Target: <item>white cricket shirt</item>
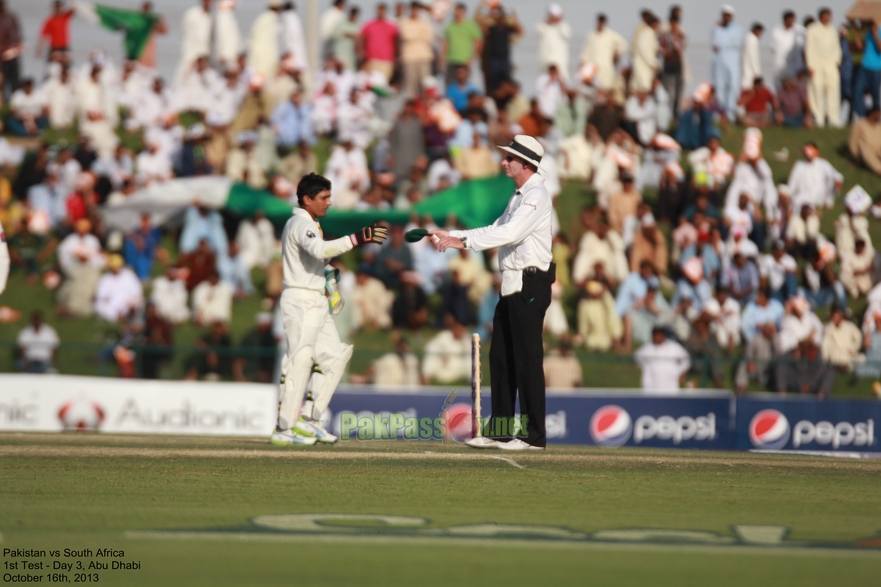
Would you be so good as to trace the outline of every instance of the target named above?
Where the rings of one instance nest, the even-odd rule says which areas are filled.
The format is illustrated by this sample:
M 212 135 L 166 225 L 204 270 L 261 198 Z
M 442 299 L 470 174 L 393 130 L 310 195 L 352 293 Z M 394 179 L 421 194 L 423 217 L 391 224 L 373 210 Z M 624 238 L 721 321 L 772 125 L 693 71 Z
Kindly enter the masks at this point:
M 352 249 L 354 245 L 350 237 L 348 236 L 329 241 L 324 240 L 320 226 L 304 209 L 296 208 L 284 228 L 282 236 L 283 288 L 298 288 L 324 292 L 325 286 L 324 269 L 327 261 Z
M 501 296 L 509 296 L 522 290 L 523 269 L 534 266 L 543 271 L 548 270 L 552 259 L 552 230 L 551 223 L 553 203 L 540 174 L 534 174 L 511 198 L 504 213 L 490 226 L 464 231 L 450 231 L 450 235 L 459 238 L 466 237 L 466 247 L 479 251 L 499 247 L 498 259 L 502 275 Z

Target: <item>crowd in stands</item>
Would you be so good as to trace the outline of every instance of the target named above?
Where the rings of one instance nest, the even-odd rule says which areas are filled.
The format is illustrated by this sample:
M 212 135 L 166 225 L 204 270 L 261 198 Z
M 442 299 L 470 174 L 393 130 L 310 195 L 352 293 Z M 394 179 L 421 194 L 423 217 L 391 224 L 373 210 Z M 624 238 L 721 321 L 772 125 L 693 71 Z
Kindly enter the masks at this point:
M 648 390 L 676 389 L 686 376 L 742 391 L 752 384 L 774 391 L 829 394 L 837 376 L 878 377 L 881 368 L 881 264 L 868 229 L 881 210 L 859 185 L 843 194 L 843 178 L 813 141 L 800 145 L 787 182 L 777 185 L 767 162 L 763 128 L 851 126 L 847 148 L 854 161 L 881 175 L 881 40 L 878 22 L 851 20 L 837 29 L 826 7 L 801 21 L 789 10 L 769 34 L 774 68 L 764 72 L 758 52 L 766 29 L 756 22 L 746 33 L 727 4 L 711 30 L 711 74 L 686 92 L 687 60 L 682 8 L 672 7 L 666 20 L 645 9 L 629 43 L 604 13 L 591 31 L 572 31 L 561 6 L 551 3 L 543 21 L 527 26 L 496 0 L 470 8 L 444 0 L 363 8 L 338 0 L 320 16 L 321 67 L 309 71 L 302 20 L 291 3 L 270 0 L 246 37 L 240 33 L 233 1 L 204 0 L 186 10 L 181 25 L 180 61 L 173 80 L 163 80 L 155 71 L 155 45 L 167 29 L 148 1 L 142 9 L 156 20 L 151 37 L 140 56 L 123 61 L 96 49 L 84 64 L 71 61 L 67 24 L 77 13 L 58 1 L 38 37 L 49 55 L 42 71 L 22 76 L 18 65 L 24 37 L 14 12 L 0 0 L 0 42 L 7 135 L 42 137 L 46 130 L 76 132 L 74 142 L 40 144 L 26 154 L 2 138 L 0 153 L 10 171 L 0 191 L 0 213 L 15 270 L 25 274 L 28 287 L 56 287 L 59 316 L 94 316 L 123 330 L 114 356 L 122 374 L 156 377 L 169 359 L 176 325 L 191 321 L 206 329 L 186 367 L 187 377 L 273 380 L 276 347 L 283 338 L 272 309 L 281 289 L 279 230 L 262 214 L 236 219 L 201 201 L 188 207 L 178 227 L 162 215 L 146 214 L 128 230 L 108 225 L 104 212 L 145 190 L 189 177 L 224 177 L 295 203 L 295 186 L 306 173 L 320 171 L 333 182 L 333 208 L 340 210 L 403 210 L 458 183 L 499 174 L 499 146 L 521 133 L 538 137 L 546 152 L 540 171 L 553 198 L 560 194 L 564 181 L 584 183 L 595 195 L 576 218 L 555 218 L 554 255 L 558 274 L 545 328 L 556 343 L 545 364 L 551 388 L 590 384 L 573 351 L 632 353 Z M 356 379 L 384 385 L 458 381 L 470 377 L 470 327 L 489 339 L 500 288 L 496 255 L 457 250 L 439 254 L 427 242 L 405 243 L 406 228 L 434 228 L 433 219 L 412 217 L 409 226 L 393 226 L 387 244 L 367 247 L 355 265 L 336 261 L 349 329 L 390 330 L 396 348 Z M 37 314 L 19 339 L 22 370 L 46 371 L 58 339 Z M 237 299 L 265 296 L 266 308 L 240 345 L 255 352 L 233 361 L 228 327 Z M 524 35 L 538 35 L 540 73 L 535 80 L 516 79 L 511 47 Z M 427 327 L 440 329 L 417 360 L 406 337 Z M 734 126 L 747 127 L 738 152 L 725 152 L 719 139 Z M 842 199 L 846 207 L 829 234 L 821 232 L 820 218 Z M 328 138 L 333 146 L 322 169 L 313 147 Z M 849 301 L 866 298 L 869 308 L 856 325 Z M 141 137 L 143 148 L 133 152 L 120 138 L 124 133 Z M 578 63 L 569 63 L 570 44 L 584 42 Z M 250 279 L 254 267 L 266 273 L 259 293 Z M 743 356 L 730 379 L 724 366 Z M 178 253 L 170 255 L 162 240 L 171 238 Z

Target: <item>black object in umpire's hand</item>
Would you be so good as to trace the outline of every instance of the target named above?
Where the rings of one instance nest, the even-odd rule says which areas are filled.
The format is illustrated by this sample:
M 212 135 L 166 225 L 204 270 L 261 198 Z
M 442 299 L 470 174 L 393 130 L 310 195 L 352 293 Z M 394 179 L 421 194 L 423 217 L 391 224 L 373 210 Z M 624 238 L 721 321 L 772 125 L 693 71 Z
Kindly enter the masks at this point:
M 388 229 L 384 226 L 378 225 L 374 225 L 362 229 L 354 235 L 359 246 L 368 243 L 376 243 L 378 244 L 384 242 L 388 236 Z
M 429 230 L 422 228 L 417 228 L 406 232 L 405 237 L 405 241 L 412 243 L 420 241 L 423 238 L 429 235 Z

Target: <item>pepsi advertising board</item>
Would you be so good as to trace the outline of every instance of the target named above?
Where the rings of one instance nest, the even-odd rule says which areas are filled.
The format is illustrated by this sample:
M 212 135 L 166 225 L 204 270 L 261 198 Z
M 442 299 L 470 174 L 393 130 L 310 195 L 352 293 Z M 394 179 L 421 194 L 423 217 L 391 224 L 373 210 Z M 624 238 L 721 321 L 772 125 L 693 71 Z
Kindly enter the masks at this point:
M 734 447 L 734 396 L 726 392 L 706 392 L 684 393 L 673 396 L 649 396 L 631 392 L 556 394 L 550 392 L 546 402 L 546 419 L 547 439 L 550 444 L 575 444 L 613 447 L 628 446 L 729 450 Z M 448 394 L 435 389 L 408 390 L 397 393 L 379 392 L 369 388 L 341 387 L 329 405 L 330 430 L 337 435 L 342 429 L 341 414 L 353 413 L 360 418 L 370 418 L 377 414 L 381 419 L 396 414 L 422 421 L 440 416 L 442 411 L 447 413 L 452 440 L 461 442 L 470 438 L 471 411 L 470 394 L 456 397 L 444 408 Z M 489 408 L 489 394 L 484 393 L 483 405 Z
M 737 399 L 736 449 L 745 450 L 793 450 L 812 451 L 881 452 L 877 428 L 881 421 L 881 401 L 860 401 L 801 399 L 778 399 Z
M 566 415 L 566 436 L 559 438 L 548 438 L 549 442 L 617 447 L 624 446 L 730 450 L 734 445 L 734 428 L 733 397 L 726 393 L 702 393 L 671 396 L 652 396 L 619 393 L 604 395 L 585 395 L 574 397 L 547 397 L 548 416 L 560 411 Z

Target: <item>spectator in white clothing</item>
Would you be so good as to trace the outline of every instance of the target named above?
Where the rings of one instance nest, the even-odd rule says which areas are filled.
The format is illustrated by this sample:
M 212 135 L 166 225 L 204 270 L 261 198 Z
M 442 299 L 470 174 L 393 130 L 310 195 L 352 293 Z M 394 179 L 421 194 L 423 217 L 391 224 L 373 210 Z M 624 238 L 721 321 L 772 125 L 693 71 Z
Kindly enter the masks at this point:
M 648 91 L 640 90 L 632 94 L 627 100 L 625 104 L 625 115 L 626 119 L 635 129 L 635 138 L 644 146 L 649 145 L 657 132 L 657 118 L 656 116 L 657 106 L 655 101 Z
M 667 331 L 663 328 L 657 327 L 652 330 L 652 341 L 642 347 L 635 353 L 634 358 L 642 371 L 641 385 L 644 392 L 654 393 L 677 392 L 684 376 L 688 371 L 691 365 L 689 355 L 685 348 L 677 342 L 668 338 Z
M 22 81 L 21 87 L 12 94 L 9 104 L 10 110 L 6 122 L 9 131 L 18 136 L 35 136 L 48 125 L 48 110 L 43 93 L 35 91 L 32 79 L 28 78 Z
M 823 206 L 830 208 L 834 205 L 835 195 L 840 191 L 843 181 L 843 175 L 833 168 L 829 161 L 821 158 L 817 145 L 810 141 L 803 148 L 804 160 L 797 161 L 793 167 L 788 182 L 794 209 L 798 209 L 805 204 L 810 205 L 815 209 L 819 209 Z
M 17 370 L 21 372 L 42 374 L 53 370 L 58 347 L 60 343 L 57 333 L 53 328 L 43 322 L 43 316 L 41 310 L 35 310 L 31 316 L 31 324 L 20 332 L 17 338 Z
M 132 310 L 140 310 L 144 303 L 142 285 L 136 274 L 129 268 L 124 266 L 124 261 L 121 255 L 115 254 L 109 256 L 107 264 L 109 271 L 100 278 L 97 286 L 95 304 L 95 311 L 98 316 L 110 322 L 117 322 L 125 319 Z
M 771 44 L 771 52 L 773 56 L 774 77 L 778 87 L 782 84 L 784 76 L 794 77 L 804 69 L 804 54 L 805 28 L 796 22 L 796 14 L 788 9 L 783 15 L 783 21 L 782 26 L 778 26 L 772 31 Z
M 448 315 L 447 319 L 448 329 L 441 331 L 426 344 L 422 370 L 422 374 L 424 382 L 434 381 L 438 383 L 447 383 L 468 380 L 471 374 L 471 341 L 465 327 Z
M 66 279 L 58 293 L 58 300 L 61 312 L 84 316 L 91 316 L 93 309 L 92 301 L 100 274 L 100 270 L 105 264 L 104 252 L 98 239 L 90 233 L 92 226 L 88 219 L 82 218 L 75 222 L 75 231 L 62 240 L 58 249 L 58 260 Z
M 235 291 L 232 285 L 221 280 L 218 274 L 214 272 L 204 281 L 194 288 L 192 296 L 192 305 L 194 318 L 197 325 L 205 325 L 217 322 L 227 324 L 231 321 L 232 303 Z
M 166 274 L 154 280 L 151 297 L 151 301 L 155 306 L 156 310 L 160 317 L 174 324 L 180 324 L 190 319 L 190 311 L 187 305 L 188 294 L 186 287 L 186 280 L 190 271 L 171 267 L 166 270 Z

